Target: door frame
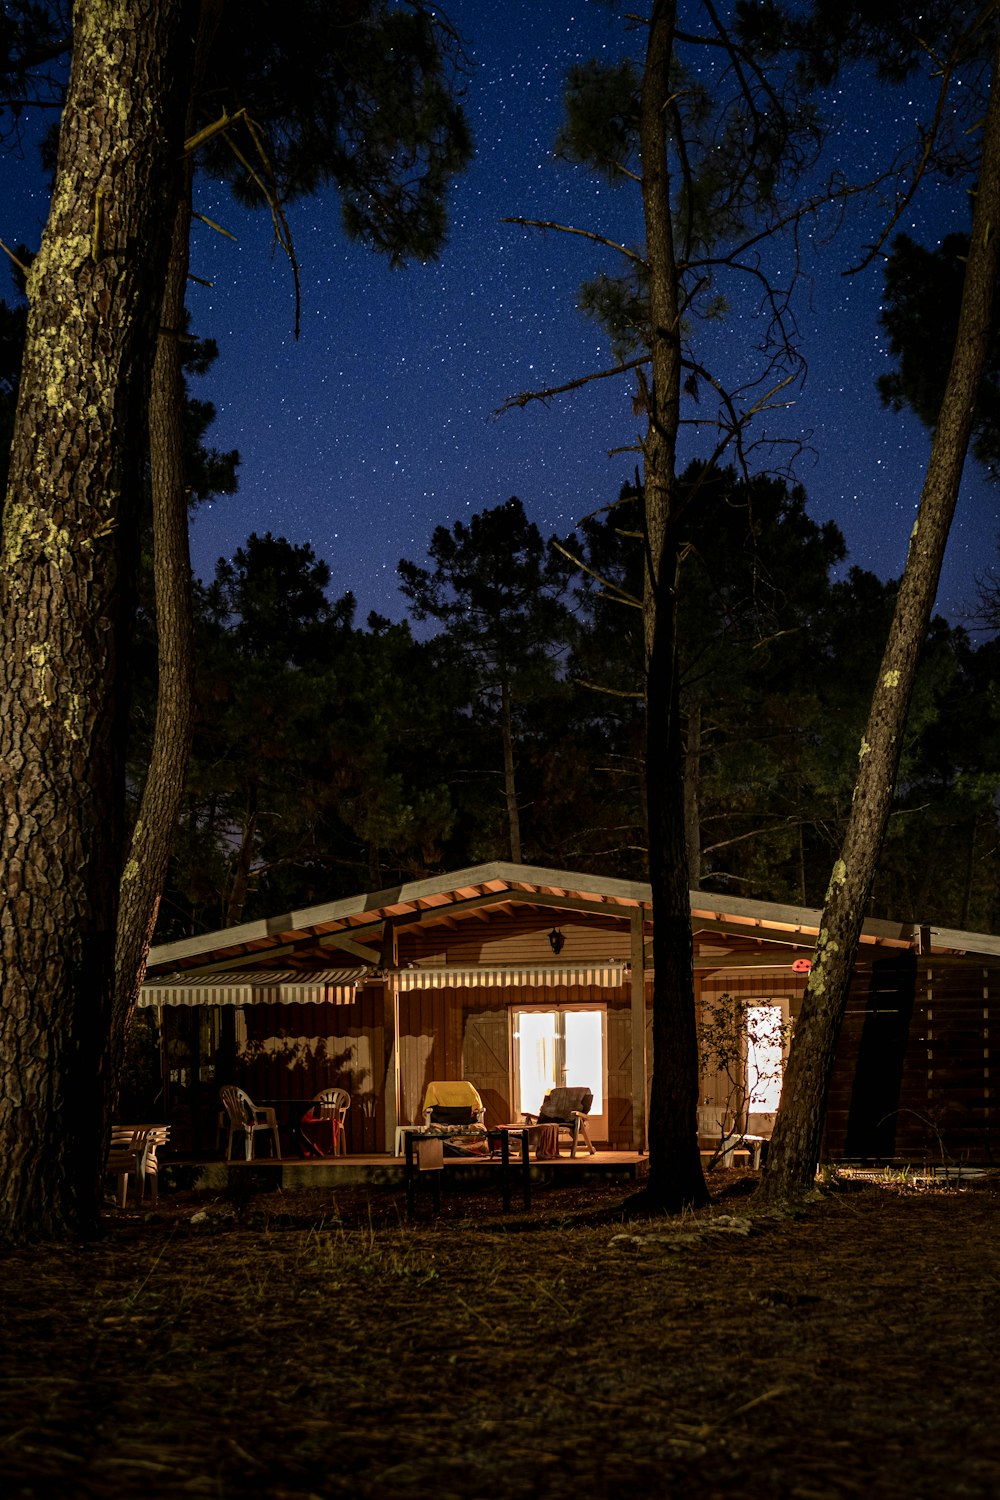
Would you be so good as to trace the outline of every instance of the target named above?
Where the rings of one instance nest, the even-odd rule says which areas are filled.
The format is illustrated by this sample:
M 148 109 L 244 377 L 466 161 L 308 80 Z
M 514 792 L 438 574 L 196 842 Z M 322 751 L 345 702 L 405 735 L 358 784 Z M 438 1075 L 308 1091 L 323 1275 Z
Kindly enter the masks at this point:
M 517 1025 L 516 1016 L 522 1012 L 566 1014 L 572 1012 L 599 1012 L 601 1016 L 601 1090 L 602 1112 L 588 1115 L 588 1130 L 593 1140 L 607 1141 L 609 1135 L 608 1110 L 608 1007 L 607 1001 L 558 1001 L 547 998 L 526 1002 L 522 999 L 508 1003 L 508 1013 L 510 1054 L 510 1081 L 512 1116 L 518 1116 L 520 1109 L 520 1067 L 516 1033 Z

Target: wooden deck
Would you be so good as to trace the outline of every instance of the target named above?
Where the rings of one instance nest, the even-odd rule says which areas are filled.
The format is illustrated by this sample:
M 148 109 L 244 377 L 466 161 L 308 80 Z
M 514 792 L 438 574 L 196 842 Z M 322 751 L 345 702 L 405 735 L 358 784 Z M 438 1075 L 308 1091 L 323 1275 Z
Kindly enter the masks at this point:
M 250 1163 L 241 1160 L 177 1161 L 176 1165 L 197 1170 L 196 1187 L 221 1191 L 229 1185 L 230 1175 L 252 1171 L 273 1178 L 272 1187 L 292 1190 L 327 1189 L 367 1185 L 400 1188 L 404 1187 L 404 1158 L 381 1154 L 306 1159 L 257 1157 Z M 643 1176 L 648 1157 L 633 1151 L 598 1151 L 593 1157 L 581 1152 L 574 1160 L 567 1155 L 530 1163 L 531 1184 L 594 1180 L 618 1180 L 624 1185 Z M 488 1157 L 448 1158 L 446 1170 L 460 1174 L 465 1182 L 498 1180 L 501 1171 L 499 1155 L 492 1159 Z M 512 1179 L 520 1170 L 520 1164 L 511 1163 Z

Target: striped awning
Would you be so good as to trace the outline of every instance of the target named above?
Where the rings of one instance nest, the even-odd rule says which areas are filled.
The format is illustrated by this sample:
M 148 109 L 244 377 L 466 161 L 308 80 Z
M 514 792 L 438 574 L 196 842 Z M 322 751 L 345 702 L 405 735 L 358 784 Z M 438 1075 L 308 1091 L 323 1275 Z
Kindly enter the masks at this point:
M 609 962 L 601 964 L 500 966 L 496 967 L 452 967 L 416 968 L 400 971 L 396 977 L 400 992 L 444 988 L 526 988 L 582 986 L 607 988 L 621 986 L 629 970 L 626 962 Z
M 365 966 L 307 972 L 291 970 L 207 973 L 192 977 L 178 976 L 153 980 L 143 984 L 138 1003 L 140 1007 L 164 1005 L 177 1006 L 241 1006 L 275 1003 L 293 1004 L 314 1003 L 345 1005 L 353 1003 L 358 996 L 358 985 L 368 971 Z

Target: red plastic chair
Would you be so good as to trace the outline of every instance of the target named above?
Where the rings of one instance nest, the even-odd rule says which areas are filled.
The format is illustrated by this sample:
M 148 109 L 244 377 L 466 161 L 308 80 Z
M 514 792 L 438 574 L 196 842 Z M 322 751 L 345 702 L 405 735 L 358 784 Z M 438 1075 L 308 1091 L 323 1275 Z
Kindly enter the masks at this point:
M 315 1096 L 300 1123 L 301 1138 L 304 1150 L 309 1154 L 321 1157 L 346 1154 L 345 1117 L 351 1101 L 347 1091 L 338 1087 L 331 1087 L 321 1091 Z

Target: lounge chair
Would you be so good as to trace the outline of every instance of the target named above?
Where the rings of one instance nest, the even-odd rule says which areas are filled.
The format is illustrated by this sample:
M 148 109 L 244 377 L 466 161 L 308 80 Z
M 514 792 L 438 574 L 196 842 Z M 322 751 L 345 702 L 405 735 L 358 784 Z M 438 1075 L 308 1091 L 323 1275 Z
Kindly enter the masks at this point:
M 593 1092 L 589 1087 L 562 1087 L 553 1088 L 545 1096 L 537 1114 L 524 1113 L 523 1117 L 526 1122 L 538 1125 L 556 1127 L 553 1156 L 559 1154 L 559 1133 L 569 1133 L 571 1141 L 570 1157 L 576 1157 L 578 1138 L 582 1136 L 587 1145 L 590 1154 L 597 1154 L 586 1129 L 586 1120 L 593 1103 Z M 542 1155 L 550 1154 L 543 1146 Z M 540 1150 L 536 1146 L 536 1157 Z

